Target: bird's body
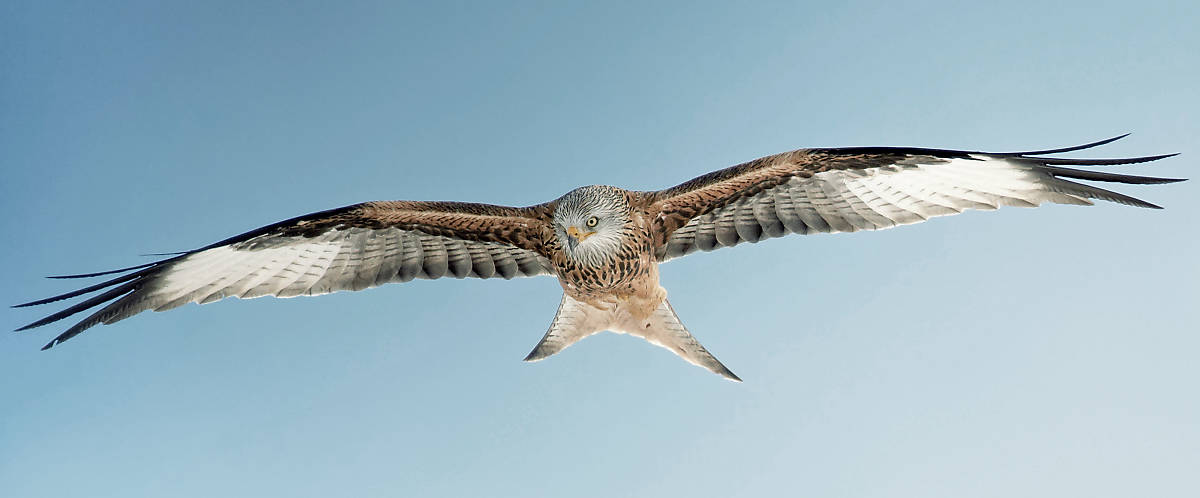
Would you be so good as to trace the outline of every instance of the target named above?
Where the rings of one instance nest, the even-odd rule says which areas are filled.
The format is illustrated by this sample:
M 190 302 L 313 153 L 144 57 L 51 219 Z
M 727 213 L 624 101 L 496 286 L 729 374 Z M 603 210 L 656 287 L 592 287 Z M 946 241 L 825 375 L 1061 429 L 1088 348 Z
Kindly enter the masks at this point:
M 612 247 L 612 251 L 594 251 L 594 257 L 573 257 L 559 242 L 573 236 L 564 229 L 563 235 L 550 238 L 550 260 L 566 294 L 576 300 L 598 306 L 615 298 L 640 300 L 651 299 L 657 294 L 658 282 L 657 263 L 654 259 L 651 227 L 647 220 L 648 214 L 637 193 L 609 186 L 589 186 L 573 191 L 558 200 L 561 206 L 564 199 L 571 200 L 575 197 L 601 196 L 612 199 L 619 213 L 614 221 L 613 236 L 606 241 Z M 576 227 L 576 233 L 587 234 L 587 227 Z M 591 243 L 596 244 L 600 240 L 593 238 Z M 652 309 L 658 303 L 649 303 Z
M 686 360 L 737 381 L 737 377 L 705 350 L 679 321 L 659 280 L 658 264 L 699 250 L 706 251 L 785 235 L 883 229 L 971 209 L 993 209 L 1005 205 L 1032 207 L 1045 202 L 1087 205 L 1094 198 L 1143 207 L 1158 207 L 1145 201 L 1067 179 L 1142 184 L 1174 182 L 1179 180 L 1073 169 L 1068 165 L 1105 165 L 1147 162 L 1168 156 L 1121 159 L 1065 159 L 1033 156 L 1078 150 L 1109 143 L 1112 139 L 1082 146 L 1021 153 L 989 153 L 909 148 L 804 149 L 767 157 L 707 174 L 666 190 L 642 192 L 607 186 L 580 187 L 551 202 L 521 208 L 457 202 L 384 201 L 363 203 L 286 220 L 156 262 L 115 271 L 62 277 L 76 278 L 125 273 L 97 285 L 18 306 L 38 305 L 100 291 L 104 292 L 18 330 L 24 330 L 53 322 L 97 306 L 105 306 L 49 342 L 47 349 L 99 323 L 112 323 L 146 310 L 162 311 L 190 302 L 207 303 L 227 297 L 298 296 L 364 288 L 416 279 L 554 275 L 565 291 L 550 329 L 526 359 L 539 361 L 592 334 L 605 330 L 632 334 L 673 351 Z

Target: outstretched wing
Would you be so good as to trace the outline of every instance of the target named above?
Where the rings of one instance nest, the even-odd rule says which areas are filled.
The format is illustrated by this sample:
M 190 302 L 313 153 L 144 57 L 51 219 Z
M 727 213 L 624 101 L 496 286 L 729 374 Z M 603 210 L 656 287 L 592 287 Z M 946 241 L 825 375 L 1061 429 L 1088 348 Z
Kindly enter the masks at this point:
M 930 149 L 880 147 L 856 148 L 804 149 L 767 157 L 705 175 L 675 187 L 649 194 L 650 212 L 655 216 L 658 260 L 663 261 L 699 250 L 706 251 L 790 234 L 828 233 L 883 229 L 924 221 L 932 217 L 956 214 L 968 209 L 994 209 L 1003 205 L 1033 207 L 1045 202 L 1090 205 L 1093 198 L 1141 207 L 1159 208 L 1153 204 L 1122 194 L 1068 180 L 1074 179 L 1133 184 L 1159 184 L 1183 180 L 1125 175 L 1065 167 L 1140 163 L 1161 159 L 1175 154 L 1119 159 L 1067 159 L 1036 156 L 1086 149 L 1111 142 L 1124 136 L 1084 145 L 1059 149 L 1013 153 L 991 153 Z
M 105 305 L 49 342 L 43 349 L 50 348 L 99 323 L 110 324 L 147 310 L 164 311 L 190 302 L 207 303 L 228 297 L 250 298 L 270 295 L 281 297 L 322 294 L 342 290 L 359 290 L 392 282 L 448 277 L 507 278 L 554 273 L 549 260 L 540 253 L 551 205 L 517 208 L 468 203 L 395 201 L 364 203 L 306 215 L 264 227 L 191 251 L 149 264 L 106 272 L 52 278 L 79 278 L 125 273 L 108 281 L 57 296 L 22 304 L 17 307 L 45 304 L 98 291 L 104 292 L 17 330 L 25 330 L 55 322 L 98 306 Z

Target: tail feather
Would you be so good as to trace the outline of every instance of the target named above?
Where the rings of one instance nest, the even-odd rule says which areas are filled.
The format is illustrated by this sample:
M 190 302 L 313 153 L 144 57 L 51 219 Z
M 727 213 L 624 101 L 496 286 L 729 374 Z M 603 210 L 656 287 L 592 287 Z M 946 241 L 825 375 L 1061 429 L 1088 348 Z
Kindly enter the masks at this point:
M 690 363 L 707 369 L 730 380 L 741 382 L 740 378 L 727 368 L 701 345 L 682 324 L 670 304 L 664 299 L 650 316 L 645 319 L 636 319 L 619 305 L 609 309 L 601 309 L 576 300 L 564 294 L 557 313 L 549 329 L 542 339 L 526 357 L 523 361 L 532 362 L 539 361 L 555 354 L 584 338 L 605 330 L 633 335 L 644 339 L 652 344 L 668 349 Z
M 539 361 L 553 355 L 586 337 L 605 330 L 607 323 L 602 319 L 600 310 L 575 300 L 564 294 L 557 312 L 549 329 L 532 351 L 523 360 L 527 362 Z
M 704 368 L 735 382 L 742 380 L 718 360 L 691 334 L 681 322 L 670 303 L 665 298 L 649 319 L 626 328 L 626 332 L 641 337 L 651 343 L 669 350 L 690 363 Z

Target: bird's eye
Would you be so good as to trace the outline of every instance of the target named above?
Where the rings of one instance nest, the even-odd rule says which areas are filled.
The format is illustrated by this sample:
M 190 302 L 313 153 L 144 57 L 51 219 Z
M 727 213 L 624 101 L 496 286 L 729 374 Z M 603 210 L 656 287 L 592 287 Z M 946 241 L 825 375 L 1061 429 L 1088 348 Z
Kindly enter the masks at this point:
M 594 228 L 598 223 L 598 218 L 594 216 L 590 217 L 586 220 L 586 226 L 589 228 Z

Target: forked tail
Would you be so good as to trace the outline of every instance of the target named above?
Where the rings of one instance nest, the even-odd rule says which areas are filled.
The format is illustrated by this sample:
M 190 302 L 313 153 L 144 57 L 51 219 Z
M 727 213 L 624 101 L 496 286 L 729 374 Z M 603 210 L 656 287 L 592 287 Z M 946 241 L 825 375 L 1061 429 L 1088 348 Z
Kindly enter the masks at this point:
M 542 339 L 524 360 L 529 362 L 538 361 L 553 355 L 584 338 L 605 330 L 633 335 L 644 339 L 653 344 L 666 348 L 690 363 L 705 368 L 726 378 L 738 382 L 742 381 L 702 346 L 681 322 L 668 301 L 664 299 L 650 316 L 643 320 L 638 320 L 619 304 L 609 309 L 601 309 L 576 300 L 564 294 L 558 310 L 549 329 Z

